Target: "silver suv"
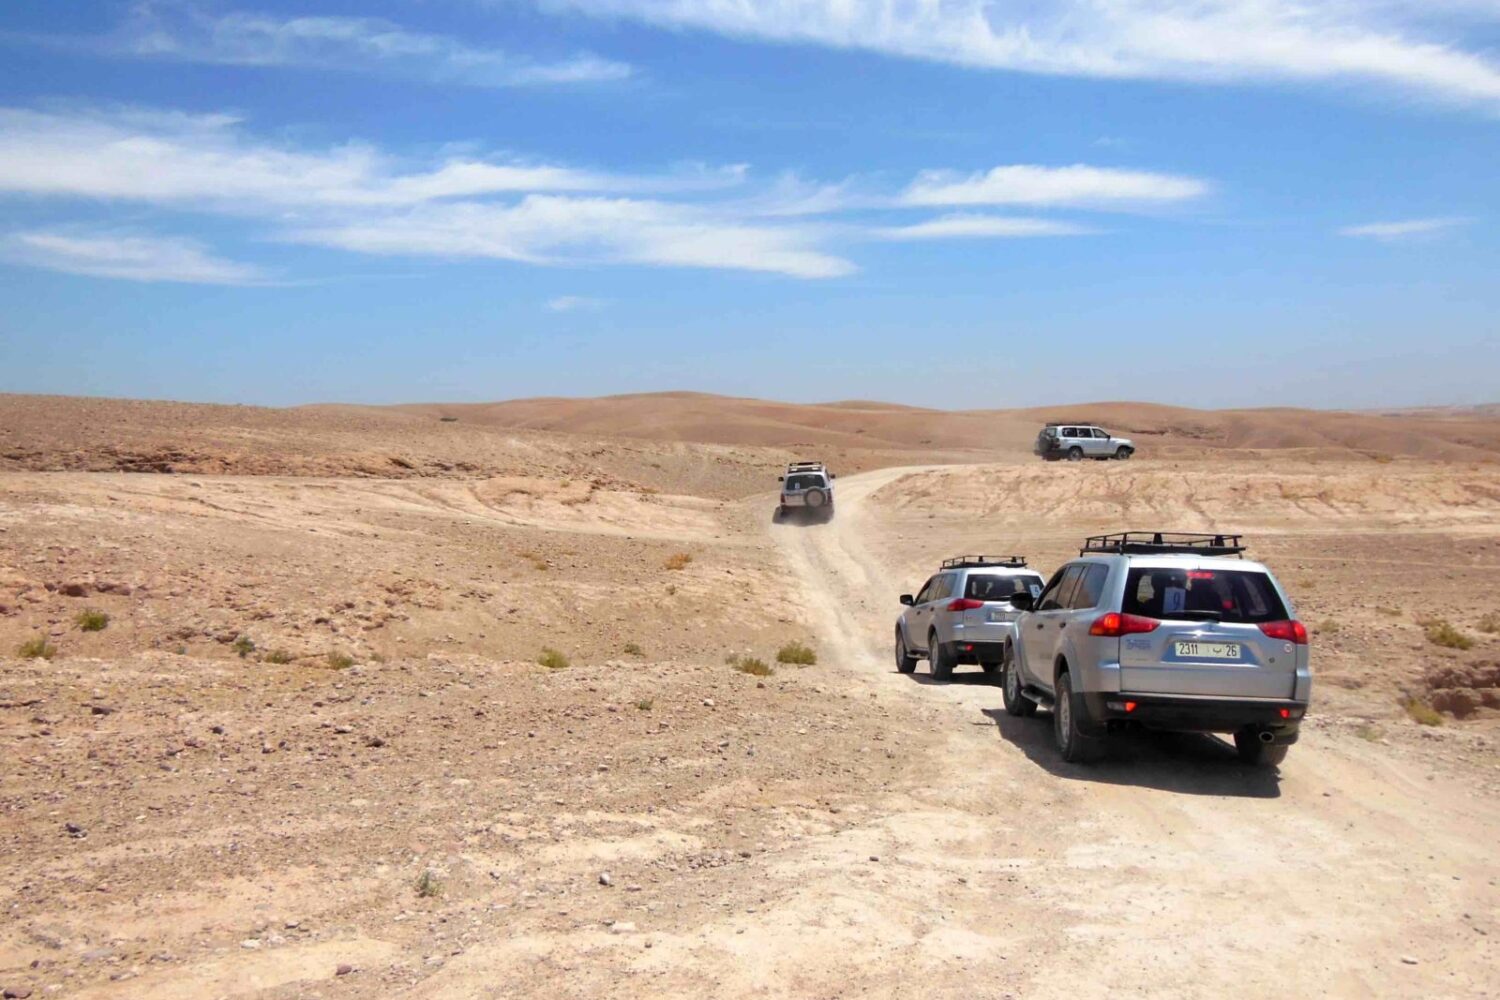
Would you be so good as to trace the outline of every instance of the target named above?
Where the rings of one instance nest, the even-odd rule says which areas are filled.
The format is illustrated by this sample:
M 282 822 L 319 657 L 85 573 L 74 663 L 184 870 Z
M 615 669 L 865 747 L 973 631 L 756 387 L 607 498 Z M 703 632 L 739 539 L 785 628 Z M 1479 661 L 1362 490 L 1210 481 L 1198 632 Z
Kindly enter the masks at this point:
M 781 484 L 779 505 L 776 513 L 777 519 L 783 519 L 795 510 L 826 520 L 832 517 L 834 500 L 833 481 L 836 477 L 822 462 L 805 461 L 789 463 L 784 475 L 777 478 Z
M 1097 426 L 1082 424 L 1048 423 L 1038 436 L 1033 452 L 1047 460 L 1065 459 L 1076 462 L 1085 458 L 1127 460 L 1133 456 L 1136 448 L 1130 439 L 1111 436 L 1109 432 Z
M 1011 716 L 1032 716 L 1039 705 L 1052 709 L 1056 745 L 1066 761 L 1086 760 L 1101 749 L 1104 734 L 1133 728 L 1232 733 L 1240 759 L 1253 764 L 1281 764 L 1308 708 L 1311 685 L 1308 636 L 1280 585 L 1265 566 L 1244 559 L 1239 535 L 1129 532 L 1087 538 L 1078 558 L 1058 570 L 1037 599 L 1016 598 L 1024 610 L 1015 626 L 1017 639 L 1003 677 L 1004 705 Z
M 1042 591 L 1042 575 L 1026 568 L 1026 560 L 1018 556 L 1001 557 L 974 555 L 943 560 L 939 572 L 933 575 L 916 595 L 902 594 L 899 602 L 908 607 L 897 620 L 895 631 L 895 660 L 899 672 L 913 673 L 917 659 L 926 657 L 932 677 L 947 679 L 956 664 L 979 664 L 988 674 L 998 670 L 1006 657 L 1018 611 L 1013 601 L 1018 594 L 1034 600 Z

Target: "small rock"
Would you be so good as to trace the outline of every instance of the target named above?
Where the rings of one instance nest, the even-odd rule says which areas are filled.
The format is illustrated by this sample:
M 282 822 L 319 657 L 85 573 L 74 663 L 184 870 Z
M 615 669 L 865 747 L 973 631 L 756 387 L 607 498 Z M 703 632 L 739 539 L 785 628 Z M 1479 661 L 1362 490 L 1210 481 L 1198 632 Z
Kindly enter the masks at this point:
M 346 963 L 337 965 L 335 972 L 335 976 L 344 976 L 348 975 L 354 971 L 353 966 Z
M 613 885 L 612 878 L 609 872 L 602 872 L 598 877 L 599 884 L 607 887 Z

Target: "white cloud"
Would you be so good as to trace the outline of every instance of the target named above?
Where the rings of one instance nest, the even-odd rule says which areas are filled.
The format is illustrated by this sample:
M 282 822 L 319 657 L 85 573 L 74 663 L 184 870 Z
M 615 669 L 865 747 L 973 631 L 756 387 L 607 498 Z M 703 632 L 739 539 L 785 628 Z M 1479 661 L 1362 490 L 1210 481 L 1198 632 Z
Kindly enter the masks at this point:
M 0 242 L 0 257 L 8 262 L 68 273 L 143 282 L 169 282 L 228 285 L 258 284 L 267 280 L 263 272 L 255 267 L 214 257 L 200 244 L 191 240 L 108 232 L 52 231 L 26 231 L 7 234 Z
M 1500 24 L 1500 11 L 1491 0 L 1458 0 L 1440 5 L 1421 0 L 1067 0 L 864 0 L 539 0 L 545 8 L 570 8 L 598 15 L 626 17 L 673 28 L 698 28 L 737 37 L 858 49 L 975 67 L 1071 76 L 1212 81 L 1261 80 L 1373 81 L 1447 100 L 1500 110 L 1500 64 L 1483 50 L 1484 29 Z M 1468 48 L 1452 40 L 1472 30 L 1478 40 Z
M 1071 223 L 1039 218 L 954 214 L 906 226 L 882 228 L 874 231 L 874 235 L 887 240 L 935 240 L 961 238 L 1016 238 L 1085 235 L 1095 231 Z
M 645 200 L 529 195 L 514 204 L 465 203 L 424 205 L 396 213 L 294 230 L 291 240 L 373 254 L 492 258 L 544 264 L 623 263 L 767 271 L 805 278 L 826 278 L 852 273 L 853 264 L 816 248 L 817 234 L 803 227 L 781 227 L 723 218 L 699 207 Z
M 378 18 L 329 16 L 283 17 L 242 11 L 216 12 L 189 3 L 151 2 L 137 4 L 124 24 L 106 36 L 46 37 L 42 42 L 114 55 L 222 65 L 289 66 L 365 71 L 445 83 L 494 87 L 595 83 L 630 77 L 632 67 L 585 52 L 546 62 L 496 49 L 473 46 L 453 37 L 409 31 Z
M 596 311 L 602 308 L 604 304 L 602 300 L 585 296 L 565 295 L 552 298 L 546 302 L 546 308 L 550 311 L 562 313 L 581 311 Z
M 326 148 L 298 147 L 257 138 L 231 115 L 196 115 L 135 109 L 48 111 L 0 108 L 0 195 L 76 205 L 106 200 L 255 220 L 266 237 L 368 254 L 501 259 L 544 265 L 632 264 L 759 271 L 805 278 L 830 278 L 852 273 L 856 266 L 828 246 L 836 240 L 1065 235 L 1083 231 L 1069 223 L 1036 219 L 954 215 L 906 226 L 880 226 L 879 214 L 913 206 L 1029 205 L 1121 210 L 1189 200 L 1207 191 L 1206 183 L 1190 178 L 1079 165 L 1055 168 L 1010 164 L 972 175 L 926 170 L 903 190 L 878 190 L 868 177 L 818 184 L 787 174 L 757 185 L 744 165 L 687 164 L 657 176 L 629 176 L 546 163 L 488 160 L 471 153 L 415 162 L 358 142 Z
M 1115 207 L 1192 200 L 1208 193 L 1208 185 L 1199 179 L 1156 173 L 1110 169 L 1079 164 L 1065 167 L 1026 165 L 998 166 L 986 172 L 964 175 L 934 170 L 922 172 L 901 197 L 905 203 L 913 205 L 1006 205 Z
M 1448 217 L 1436 217 L 1396 221 L 1377 222 L 1345 227 L 1338 230 L 1339 234 L 1350 237 L 1371 239 L 1387 242 L 1396 242 L 1406 240 L 1416 240 L 1434 237 L 1470 221 L 1464 218 Z
M 196 116 L 123 110 L 58 113 L 0 108 L 0 192 L 170 202 L 219 202 L 229 206 L 363 206 L 404 205 L 437 199 L 527 191 L 604 191 L 672 188 L 673 178 L 629 178 L 542 164 L 498 163 L 469 159 L 450 159 L 426 169 L 405 172 L 393 158 L 356 143 L 312 152 L 243 139 L 235 119 L 221 115 Z M 682 178 L 684 187 L 704 187 L 708 180 L 701 169 Z M 725 175 L 721 183 L 734 183 L 733 175 Z

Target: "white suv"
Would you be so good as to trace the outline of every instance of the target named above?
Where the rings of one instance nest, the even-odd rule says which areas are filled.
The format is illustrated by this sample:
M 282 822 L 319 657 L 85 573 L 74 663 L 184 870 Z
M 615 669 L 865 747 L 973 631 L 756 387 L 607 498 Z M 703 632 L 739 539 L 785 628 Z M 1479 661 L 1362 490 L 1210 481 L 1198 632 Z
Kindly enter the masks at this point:
M 903 594 L 899 600 L 907 608 L 898 619 L 895 630 L 895 659 L 899 672 L 913 673 L 917 659 L 926 657 L 932 677 L 946 680 L 956 664 L 978 664 L 987 673 L 994 673 L 1007 658 L 1018 613 L 1014 600 L 1018 593 L 1032 599 L 1042 592 L 1042 576 L 1027 568 L 1024 557 L 970 555 L 944 560 L 939 569 L 915 595 Z
M 1087 538 L 1078 558 L 1059 569 L 1036 599 L 1021 594 L 1013 601 L 1024 609 L 1015 625 L 1017 639 L 1003 679 L 1005 709 L 1012 715 L 1029 716 L 1040 706 L 1052 708 L 1056 744 L 1065 760 L 1078 762 L 1096 754 L 1106 733 L 1133 728 L 1232 733 L 1240 757 L 1250 764 L 1281 764 L 1308 709 L 1311 686 L 1308 634 L 1278 582 L 1266 566 L 1243 559 L 1240 535 L 1127 532 Z
M 794 510 L 801 511 L 810 516 L 826 520 L 833 516 L 833 480 L 837 477 L 821 462 L 806 461 L 789 463 L 785 474 L 777 478 L 781 484 L 779 505 L 776 512 L 777 519 L 784 519 Z

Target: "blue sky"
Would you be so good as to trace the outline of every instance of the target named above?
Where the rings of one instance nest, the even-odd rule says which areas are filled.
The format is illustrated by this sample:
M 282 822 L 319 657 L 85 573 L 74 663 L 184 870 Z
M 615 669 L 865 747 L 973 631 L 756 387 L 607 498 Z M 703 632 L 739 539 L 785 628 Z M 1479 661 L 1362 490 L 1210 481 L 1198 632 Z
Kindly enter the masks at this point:
M 1202 406 L 1287 405 L 1370 407 L 1500 400 L 1500 12 L 1490 0 L 882 0 L 392 0 L 84 2 L 5 6 L 0 19 L 0 390 L 254 402 L 465 400 L 685 389 L 808 401 L 871 397 L 941 407 L 996 407 L 1129 398 Z

